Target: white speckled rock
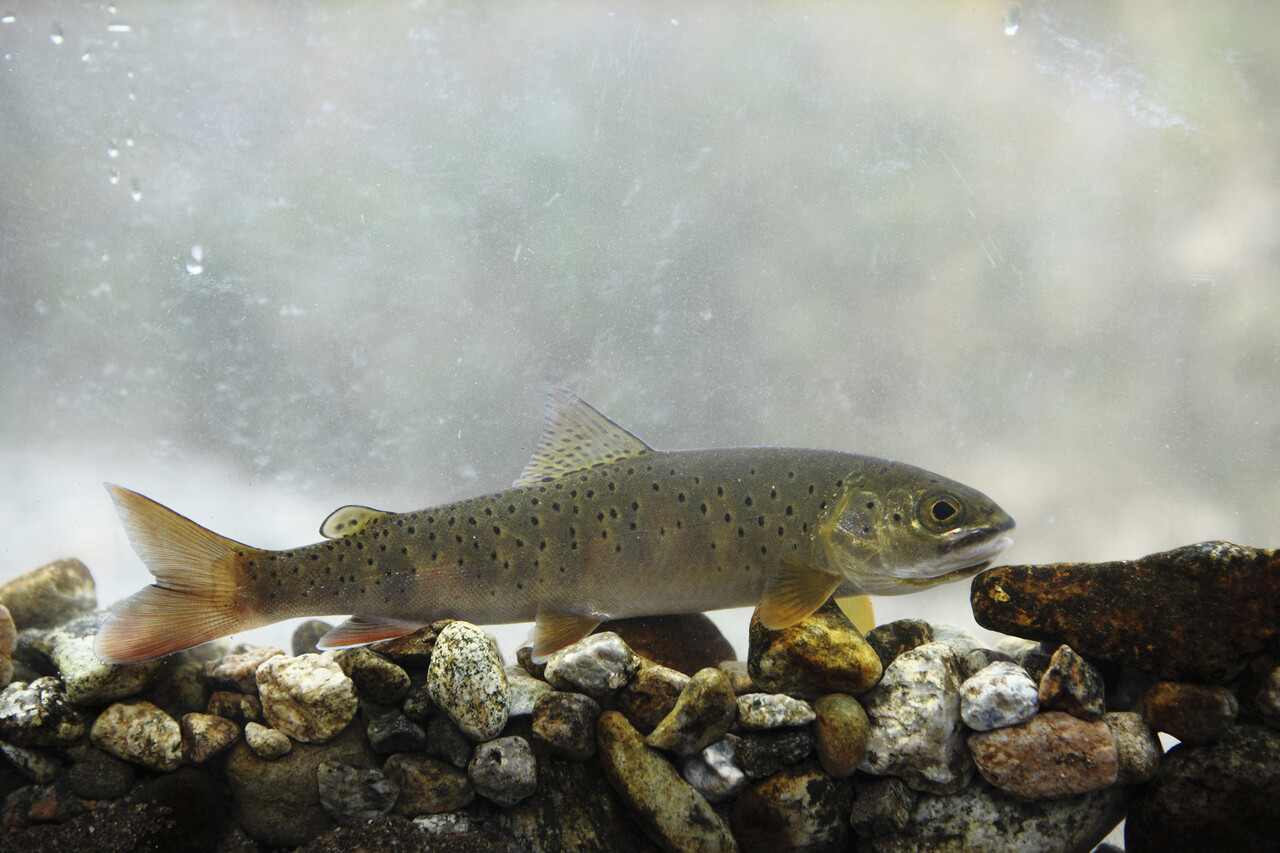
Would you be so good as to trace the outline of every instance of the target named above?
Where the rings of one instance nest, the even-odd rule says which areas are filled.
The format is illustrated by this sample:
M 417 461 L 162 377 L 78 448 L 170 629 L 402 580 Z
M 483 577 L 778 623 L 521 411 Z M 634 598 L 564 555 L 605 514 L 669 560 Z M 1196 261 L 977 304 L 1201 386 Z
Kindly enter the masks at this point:
M 68 702 L 59 680 L 52 676 L 44 676 L 28 683 L 16 682 L 9 684 L 0 694 L 0 739 L 27 746 L 48 747 L 68 747 L 80 738 L 86 726 L 79 714 Z
M 785 694 L 751 693 L 737 697 L 737 721 L 740 728 L 749 731 L 756 731 L 784 727 L 805 725 L 815 720 L 816 716 L 812 707 L 808 702 L 793 698 Z
M 531 715 L 538 698 L 554 689 L 548 683 L 529 674 L 519 666 L 507 666 L 505 670 L 510 690 L 510 702 L 509 717 Z
M 681 767 L 682 777 L 710 802 L 715 803 L 731 798 L 741 792 L 751 780 L 733 762 L 734 737 L 728 736 L 686 760 Z
M 477 793 L 503 807 L 510 807 L 533 794 L 537 787 L 536 762 L 529 744 L 525 739 L 517 736 L 509 736 L 492 740 L 478 745 L 467 768 L 467 774 Z
M 178 769 L 182 756 L 182 738 L 179 723 L 152 703 L 145 701 L 112 704 L 98 716 L 91 729 L 90 738 L 93 745 L 119 758 L 157 770 L 168 772 Z
M 551 655 L 546 664 L 545 678 L 555 689 L 577 691 L 600 697 L 624 686 L 640 667 L 640 659 L 618 634 L 606 631 L 588 637 Z
M 898 776 L 916 790 L 941 794 L 955 793 L 963 789 L 973 776 L 974 767 L 965 743 L 960 714 L 960 663 L 951 645 L 936 642 L 920 646 L 902 654 L 887 668 L 881 681 L 861 698 L 871 724 L 867 750 L 859 769 L 872 774 Z
M 334 737 L 346 727 L 357 713 L 358 701 L 353 682 L 343 672 L 337 663 L 319 655 L 307 654 L 296 657 L 274 656 L 263 662 L 255 672 L 264 718 L 270 725 L 296 740 L 309 743 L 323 743 Z
M 961 716 L 966 726 L 977 731 L 986 731 L 1023 722 L 1035 714 L 1039 707 L 1038 687 L 1022 667 L 1014 663 L 999 661 L 986 666 L 964 682 L 961 687 Z
M 102 662 L 93 651 L 93 636 L 55 635 L 50 655 L 63 680 L 68 700 L 77 705 L 98 705 L 137 694 L 158 680 L 172 665 L 172 658 L 162 658 L 148 662 L 116 665 Z
M 511 698 L 510 688 L 500 656 L 492 638 L 470 622 L 450 622 L 438 636 L 428 671 L 427 684 L 431 699 L 467 736 L 476 741 L 485 741 L 497 736 L 505 726 L 509 715 Z
M 399 794 L 399 786 L 381 771 L 374 768 L 354 767 L 337 761 L 325 761 L 319 764 L 316 772 L 320 803 L 339 825 L 356 826 L 384 817 L 389 814 Z
M 265 726 L 255 722 L 250 722 L 245 725 L 244 733 L 245 741 L 255 754 L 265 760 L 274 760 L 292 752 L 292 742 L 289 737 L 279 730 Z

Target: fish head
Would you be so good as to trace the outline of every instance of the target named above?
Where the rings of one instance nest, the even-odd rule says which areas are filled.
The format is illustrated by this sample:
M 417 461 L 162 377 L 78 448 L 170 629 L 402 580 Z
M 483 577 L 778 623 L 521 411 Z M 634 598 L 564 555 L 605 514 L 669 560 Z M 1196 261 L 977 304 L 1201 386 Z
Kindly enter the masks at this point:
M 990 498 L 974 489 L 930 472 L 900 463 L 888 463 L 870 472 L 853 475 L 843 481 L 844 485 L 821 522 L 817 535 L 829 572 L 843 577 L 841 588 L 851 592 L 881 595 L 909 593 L 931 585 L 969 577 L 990 565 L 992 560 L 1013 542 L 1006 534 L 1014 528 L 1014 520 Z

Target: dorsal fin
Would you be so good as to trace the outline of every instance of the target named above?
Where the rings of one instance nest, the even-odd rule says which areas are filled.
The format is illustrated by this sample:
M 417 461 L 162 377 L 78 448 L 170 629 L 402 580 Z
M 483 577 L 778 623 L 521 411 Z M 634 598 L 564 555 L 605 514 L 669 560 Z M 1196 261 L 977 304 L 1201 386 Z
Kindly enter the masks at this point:
M 515 485 L 523 486 L 626 458 L 642 455 L 653 450 L 647 444 L 605 416 L 567 389 L 552 387 L 547 393 L 543 430 L 536 449 Z
M 365 506 L 353 505 L 348 505 L 335 510 L 325 519 L 320 528 L 320 534 L 326 538 L 335 539 L 350 535 L 366 528 L 388 513 Z

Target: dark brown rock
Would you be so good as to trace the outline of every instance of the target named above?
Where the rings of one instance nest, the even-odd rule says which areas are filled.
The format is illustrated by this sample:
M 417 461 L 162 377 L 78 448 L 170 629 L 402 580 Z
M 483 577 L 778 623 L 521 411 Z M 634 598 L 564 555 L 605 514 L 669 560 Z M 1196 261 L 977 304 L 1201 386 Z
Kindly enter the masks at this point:
M 853 798 L 853 788 L 849 782 L 833 780 L 825 774 L 817 762 L 809 761 L 785 769 L 748 787 L 735 801 L 730 811 L 730 824 L 743 853 L 765 853 L 769 851 L 829 851 L 843 850 L 850 832 L 849 815 Z
M 95 583 L 87 567 L 78 559 L 70 558 L 57 561 L 27 572 L 0 585 L 0 603 L 6 606 L 17 629 L 54 627 L 70 617 L 95 609 L 97 604 Z
M 736 655 L 732 646 L 712 620 L 703 613 L 637 617 L 604 622 L 596 630 L 616 632 L 638 655 L 688 675 L 707 667 L 716 667 L 722 661 L 734 659 Z
M 1125 562 L 996 567 L 973 578 L 970 598 L 976 622 L 986 628 L 1021 637 L 1066 644 L 1087 657 L 1129 665 L 1153 671 L 1170 680 L 1219 683 L 1241 671 L 1280 631 L 1280 556 L 1277 552 L 1218 542 L 1206 542 Z
M 1235 722 L 1239 709 L 1237 701 L 1233 694 L 1223 687 L 1164 681 L 1153 685 L 1147 692 L 1143 702 L 1142 715 L 1147 725 L 1156 730 L 1171 735 L 1184 743 L 1195 744 L 1209 743 L 1222 737 Z
M 1105 691 L 1103 680 L 1098 670 L 1064 644 L 1056 650 L 1039 682 L 1038 699 L 1042 710 L 1060 710 L 1082 719 L 1091 721 L 1100 719 L 1105 711 L 1104 695 Z
M 787 628 L 776 631 L 765 628 L 758 619 L 758 610 L 753 614 L 749 629 L 748 670 L 754 682 L 767 692 L 779 692 L 803 698 L 813 698 L 830 693 L 860 694 L 876 684 L 884 672 L 879 657 L 853 624 L 832 599 L 812 614 Z
M 933 627 L 923 620 L 913 619 L 902 619 L 879 625 L 867 632 L 865 639 L 876 652 L 882 663 L 882 667 L 887 667 L 900 654 L 933 641 L 934 637 Z
M 614 709 L 621 711 L 642 734 L 649 734 L 673 709 L 680 694 L 689 680 L 689 676 L 676 670 L 650 662 L 644 662 L 638 671 L 613 699 L 612 705 Z

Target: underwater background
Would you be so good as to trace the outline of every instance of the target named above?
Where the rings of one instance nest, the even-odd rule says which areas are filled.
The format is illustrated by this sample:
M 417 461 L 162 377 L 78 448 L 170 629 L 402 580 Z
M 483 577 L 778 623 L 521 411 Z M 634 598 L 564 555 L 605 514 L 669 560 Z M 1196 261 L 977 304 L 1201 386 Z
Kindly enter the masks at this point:
M 16 3 L 0 7 L 0 504 L 10 525 L 0 544 L 0 581 L 63 555 L 86 561 L 107 604 L 150 581 L 125 539 L 102 481 L 137 489 L 222 534 L 276 549 L 315 541 L 320 520 L 342 503 L 404 511 L 506 487 L 519 474 L 538 437 L 545 387 L 565 385 L 657 448 L 791 443 L 900 458 L 986 491 L 1019 521 L 1007 563 L 1122 559 L 1205 539 L 1280 546 L 1280 6 L 1245 2 L 977 3 L 286 3 Z M 912 615 L 970 627 L 967 582 L 875 604 L 882 620 Z M 742 652 L 747 612 L 716 616 Z M 288 648 L 288 625 L 256 635 Z M 508 656 L 526 632 L 499 633 Z

